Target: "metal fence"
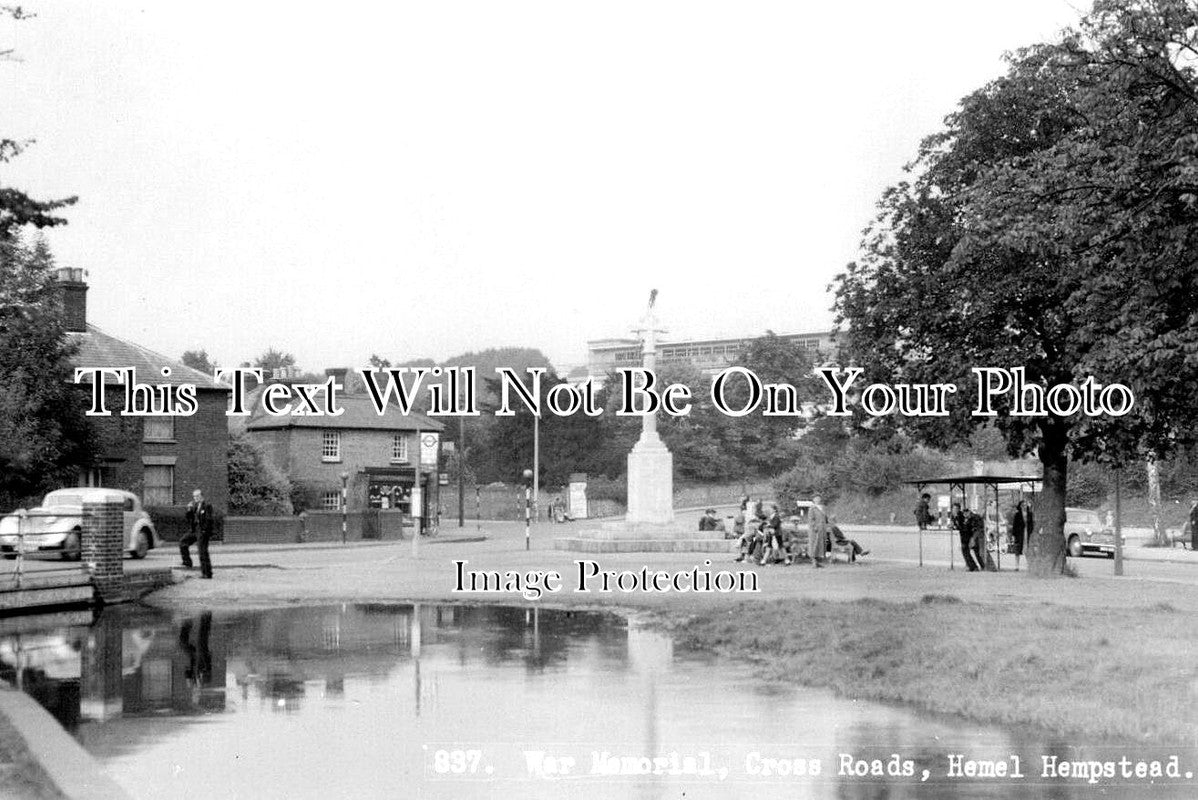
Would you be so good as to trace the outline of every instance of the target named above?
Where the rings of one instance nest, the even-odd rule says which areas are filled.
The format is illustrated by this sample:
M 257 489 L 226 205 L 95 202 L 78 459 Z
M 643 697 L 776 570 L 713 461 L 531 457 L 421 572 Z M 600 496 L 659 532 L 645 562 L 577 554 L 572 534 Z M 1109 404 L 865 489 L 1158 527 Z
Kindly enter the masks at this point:
M 82 529 L 85 514 L 73 512 L 62 513 L 40 509 L 27 510 L 21 509 L 3 517 L 3 531 L 0 535 L 0 554 L 4 555 L 0 563 L 0 586 L 19 589 L 38 576 L 48 577 L 78 572 L 86 572 L 86 566 L 82 561 Z M 67 536 L 75 535 L 75 546 L 68 551 L 64 548 L 43 550 L 38 541 L 27 541 L 27 537 L 45 536 L 44 526 L 37 523 L 38 518 L 77 519 L 79 531 L 68 529 Z M 12 519 L 16 519 L 16 531 L 8 530 Z M 79 554 L 70 560 L 64 560 L 72 553 Z M 26 558 L 31 555 L 39 557 Z

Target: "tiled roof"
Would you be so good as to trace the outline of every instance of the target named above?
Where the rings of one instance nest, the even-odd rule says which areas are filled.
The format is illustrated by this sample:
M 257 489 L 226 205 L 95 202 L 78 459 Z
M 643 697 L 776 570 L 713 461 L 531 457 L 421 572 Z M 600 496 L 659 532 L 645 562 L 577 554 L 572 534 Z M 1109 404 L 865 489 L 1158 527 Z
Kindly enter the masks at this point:
M 152 385 L 167 384 L 178 386 L 184 384 L 193 384 L 200 389 L 213 389 L 230 390 L 227 385 L 213 380 L 211 376 L 189 367 L 180 362 L 133 343 L 108 334 L 89 323 L 85 333 L 73 332 L 66 334 L 80 346 L 71 361 L 76 368 L 96 368 L 101 367 L 117 369 L 132 367 L 136 369 L 138 382 Z M 105 383 L 120 383 L 114 377 L 108 376 Z M 170 376 L 162 376 L 163 367 L 170 368 Z M 90 383 L 90 379 L 84 379 L 80 383 Z
M 262 388 L 247 393 L 247 407 L 254 409 L 245 428 L 250 431 L 286 428 L 359 429 L 399 431 L 416 430 L 436 432 L 445 428 L 443 423 L 415 412 L 405 415 L 393 404 L 388 406 L 383 415 L 377 414 L 373 403 L 367 395 L 337 394 L 338 405 L 344 412 L 337 416 L 322 416 L 298 414 L 271 416 L 266 414 L 259 400 Z M 303 401 L 292 401 L 293 408 Z

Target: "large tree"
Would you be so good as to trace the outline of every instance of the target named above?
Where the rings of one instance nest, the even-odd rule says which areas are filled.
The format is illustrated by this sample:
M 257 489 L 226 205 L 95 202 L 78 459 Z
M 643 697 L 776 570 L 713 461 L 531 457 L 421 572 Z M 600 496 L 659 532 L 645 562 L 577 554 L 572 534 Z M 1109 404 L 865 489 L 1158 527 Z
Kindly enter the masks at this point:
M 721 450 L 735 460 L 745 475 L 772 476 L 792 466 L 796 455 L 795 433 L 807 422 L 796 413 L 779 416 L 765 416 L 763 399 L 762 405 L 746 416 L 728 418 Z M 750 370 L 764 384 L 777 384 L 794 386 L 796 390 L 792 412 L 814 407 L 816 398 L 820 396 L 811 367 L 818 354 L 814 351 L 803 350 L 796 342 L 778 336 L 768 329 L 765 334 L 750 341 L 735 364 Z M 731 409 L 744 408 L 749 396 L 748 385 L 739 379 L 732 379 L 727 394 Z M 702 402 L 709 405 L 710 399 L 703 396 Z M 780 405 L 787 405 L 780 399 Z
M 73 373 L 70 358 L 75 348 L 65 334 L 52 270 L 54 263 L 47 246 L 40 240 L 30 247 L 14 236 L 0 240 L 0 510 L 7 510 L 61 485 L 74 483 L 78 468 L 89 466 L 95 439 L 84 415 L 85 395 L 72 385 Z
M 65 224 L 66 220 L 56 213 L 77 201 L 76 196 L 54 200 L 37 200 L 18 189 L 4 185 L 0 179 L 0 242 L 11 241 L 24 226 L 43 228 Z M 34 141 L 11 139 L 0 135 L 0 165 L 8 163 Z M 7 17 L 20 21 L 33 16 L 18 6 L 0 5 L 0 18 Z M 12 59 L 12 50 L 0 50 L 0 62 Z
M 972 417 L 973 367 L 1025 367 L 1027 382 L 1047 386 L 1093 377 L 1101 383 L 1123 382 L 1134 390 L 1137 403 L 1128 415 L 1012 417 L 1008 401 L 999 402 L 997 424 L 1013 454 L 1037 453 L 1044 469 L 1040 525 L 1030 541 L 1029 566 L 1034 575 L 1056 574 L 1064 570 L 1064 500 L 1069 459 L 1120 463 L 1147 455 L 1161 456 L 1194 438 L 1198 414 L 1192 395 L 1198 372 L 1198 86 L 1194 70 L 1198 12 L 1185 0 L 1099 1 L 1078 28 L 1052 43 L 1033 46 L 1010 56 L 1007 74 L 965 98 L 942 131 L 924 140 L 909 179 L 884 193 L 878 219 L 866 234 L 863 257 L 836 280 L 836 303 L 849 355 L 867 370 L 864 380 L 956 383 L 959 387 L 951 418 L 904 419 L 906 427 L 941 444 L 964 439 L 984 418 Z

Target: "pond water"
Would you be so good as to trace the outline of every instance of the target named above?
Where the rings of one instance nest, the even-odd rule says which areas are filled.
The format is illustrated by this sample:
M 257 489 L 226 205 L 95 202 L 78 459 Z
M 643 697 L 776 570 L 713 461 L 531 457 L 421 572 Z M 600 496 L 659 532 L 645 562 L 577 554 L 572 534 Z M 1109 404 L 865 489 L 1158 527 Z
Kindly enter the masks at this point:
M 45 706 L 134 798 L 457 798 L 490 797 L 785 798 L 988 797 L 1193 796 L 1194 753 L 1178 752 L 1182 778 L 1043 777 L 1044 758 L 1063 762 L 1159 759 L 1167 766 L 1171 751 L 1095 746 L 851 700 L 764 679 L 749 665 L 676 648 L 668 635 L 612 614 L 478 606 L 352 604 L 227 613 L 174 614 L 138 606 L 110 608 L 99 617 L 8 620 L 0 632 L 0 678 L 19 686 Z M 980 768 L 1007 776 L 971 777 L 966 772 Z

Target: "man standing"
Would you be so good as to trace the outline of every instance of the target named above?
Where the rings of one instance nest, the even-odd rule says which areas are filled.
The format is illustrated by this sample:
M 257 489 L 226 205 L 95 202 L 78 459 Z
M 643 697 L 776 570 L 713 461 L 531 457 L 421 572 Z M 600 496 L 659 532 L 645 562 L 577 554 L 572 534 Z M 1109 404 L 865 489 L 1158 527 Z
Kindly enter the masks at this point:
M 1023 554 L 1026 542 L 1032 534 L 1034 529 L 1034 518 L 1030 504 L 1026 500 L 1020 499 L 1016 504 L 1014 513 L 1011 523 L 1011 529 L 1012 551 L 1015 556 L 1015 570 L 1020 571 L 1020 558 Z
M 935 520 L 930 511 L 930 502 L 931 496 L 927 493 L 923 493 L 914 511 L 917 521 L 918 530 L 925 530 Z
M 1198 496 L 1193 496 L 1192 503 L 1188 518 L 1188 525 L 1191 541 L 1191 550 L 1198 551 Z M 1183 542 L 1183 550 L 1184 548 L 1184 540 Z
M 822 497 L 817 495 L 812 498 L 813 504 L 809 510 L 808 554 L 816 568 L 821 568 L 826 546 L 828 529 L 827 515 L 822 503 Z
M 959 532 L 961 551 L 968 571 L 977 571 L 981 568 L 976 555 L 974 541 L 975 527 L 973 511 L 962 511 L 961 503 L 952 503 L 951 523 Z
M 183 566 L 190 569 L 193 565 L 190 554 L 190 545 L 197 542 L 200 564 L 201 578 L 212 579 L 212 570 L 209 553 L 209 544 L 214 528 L 214 513 L 212 505 L 205 500 L 201 490 L 197 488 L 193 492 L 193 501 L 187 506 L 186 516 L 189 526 L 189 532 L 180 542 L 180 550 Z

